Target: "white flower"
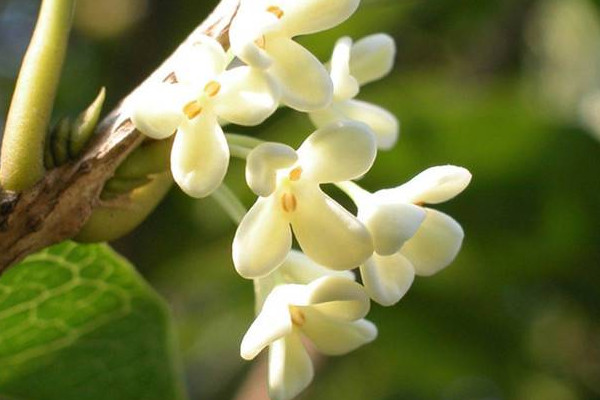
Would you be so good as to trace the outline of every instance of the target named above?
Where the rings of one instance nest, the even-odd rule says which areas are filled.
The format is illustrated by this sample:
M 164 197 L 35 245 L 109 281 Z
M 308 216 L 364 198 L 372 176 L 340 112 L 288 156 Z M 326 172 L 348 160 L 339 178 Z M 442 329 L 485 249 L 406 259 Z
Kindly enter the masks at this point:
M 338 25 L 349 17 L 358 8 L 359 0 L 244 0 L 232 22 L 229 35 L 232 51 L 243 61 L 249 65 L 265 69 L 278 81 L 282 88 L 282 103 L 300 111 L 315 110 L 324 107 L 332 100 L 332 85 L 326 70 L 319 60 L 303 47 L 292 40 L 295 36 L 322 31 Z
M 249 278 L 265 276 L 281 264 L 292 246 L 292 228 L 299 244 L 305 254 L 318 263 L 332 269 L 343 270 L 355 268 L 367 259 L 373 251 L 371 238 L 366 228 L 349 212 L 321 191 L 319 184 L 339 182 L 360 177 L 370 169 L 376 156 L 376 145 L 374 137 L 366 125 L 354 122 L 340 122 L 317 130 L 307 138 L 297 151 L 283 144 L 267 143 L 260 145 L 252 151 L 247 160 L 247 174 L 249 185 L 260 197 L 240 223 L 233 242 L 233 258 L 236 269 L 240 275 Z
M 137 129 L 149 137 L 156 139 L 168 138 L 177 130 L 171 155 L 171 167 L 174 179 L 187 194 L 196 197 L 205 197 L 218 187 L 226 173 L 229 161 L 229 151 L 225 137 L 219 123 L 219 119 L 242 125 L 255 125 L 261 123 L 276 110 L 278 103 L 278 90 L 276 84 L 261 70 L 244 66 L 225 71 L 228 60 L 222 46 L 212 38 L 203 37 L 181 54 L 175 76 L 177 84 L 161 83 L 144 87 L 133 101 L 131 118 Z
M 399 133 L 399 123 L 396 117 L 388 111 L 373 104 L 354 99 L 359 92 L 359 87 L 387 75 L 392 69 L 396 50 L 394 41 L 390 36 L 383 34 L 376 34 L 365 37 L 354 44 L 348 36 L 338 40 L 335 46 L 330 64 L 330 72 L 334 90 L 333 102 L 329 107 L 309 113 L 309 117 L 318 128 L 334 121 L 345 120 L 353 120 L 360 121 L 369 125 L 376 135 L 379 149 L 390 149 L 396 143 Z
M 243 338 L 241 345 L 241 356 L 248 360 L 255 358 L 265 347 L 269 346 L 269 356 L 268 383 L 270 397 L 274 400 L 289 400 L 306 388 L 313 378 L 314 372 L 311 360 L 302 342 L 302 336 L 307 337 L 321 353 L 328 355 L 342 355 L 374 340 L 378 334 L 374 324 L 364 319 L 370 308 L 369 298 L 359 284 L 343 277 L 328 276 L 318 279 L 307 285 L 287 284 L 276 287 L 267 298 L 259 314 Z
M 375 253 L 360 269 L 365 288 L 373 300 L 383 305 L 392 305 L 401 299 L 412 283 L 415 275 L 428 276 L 433 275 L 451 263 L 460 249 L 464 235 L 462 228 L 456 221 L 446 214 L 423 206 L 425 204 L 437 204 L 453 198 L 465 189 L 471 180 L 471 174 L 464 168 L 452 166 L 442 166 L 427 169 L 405 184 L 392 189 L 381 190 L 372 194 L 357 188 L 349 190 L 359 208 L 358 217 L 368 228 L 373 238 Z

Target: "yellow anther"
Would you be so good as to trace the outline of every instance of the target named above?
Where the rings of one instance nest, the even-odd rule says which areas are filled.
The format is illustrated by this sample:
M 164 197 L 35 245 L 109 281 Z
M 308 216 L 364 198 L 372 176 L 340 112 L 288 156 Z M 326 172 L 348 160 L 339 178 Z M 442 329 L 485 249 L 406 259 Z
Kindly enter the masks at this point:
M 205 85 L 204 90 L 205 94 L 210 97 L 212 97 L 216 96 L 219 92 L 221 88 L 221 84 L 219 82 L 212 80 Z
M 254 41 L 254 42 L 257 46 L 258 47 L 262 49 L 265 49 L 266 44 L 266 40 L 264 35 L 262 35 L 262 36 Z
M 298 181 L 301 177 L 303 171 L 301 167 L 295 167 L 289 174 L 289 179 L 292 181 Z
M 284 193 L 281 198 L 281 202 L 283 210 L 286 212 L 293 212 L 296 210 L 297 206 L 297 200 L 296 198 L 293 194 L 289 193 Z
M 198 102 L 194 100 L 186 104 L 183 108 L 183 112 L 187 117 L 188 119 L 192 119 L 199 115 L 202 111 L 202 108 Z
M 290 313 L 292 321 L 293 324 L 299 327 L 303 326 L 306 322 L 306 318 L 304 314 L 299 308 L 292 306 L 290 308 Z
M 270 6 L 267 8 L 267 12 L 274 14 L 278 19 L 281 19 L 284 15 L 284 13 L 282 9 L 277 6 Z

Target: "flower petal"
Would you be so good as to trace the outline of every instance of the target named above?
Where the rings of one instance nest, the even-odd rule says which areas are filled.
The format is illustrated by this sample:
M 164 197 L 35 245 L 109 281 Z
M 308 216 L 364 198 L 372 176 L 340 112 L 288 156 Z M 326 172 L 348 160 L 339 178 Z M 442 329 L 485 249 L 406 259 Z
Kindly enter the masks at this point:
M 350 60 L 350 72 L 358 81 L 361 86 L 381 78 L 386 75 L 392 70 L 396 51 L 396 47 L 393 38 L 388 35 L 382 33 L 367 36 L 356 42 L 352 48 Z
M 250 360 L 254 358 L 267 346 L 286 335 L 291 334 L 293 326 L 289 308 L 290 302 L 297 296 L 303 296 L 307 289 L 300 285 L 282 285 L 273 289 L 266 299 L 260 312 L 246 333 L 242 340 L 240 353 L 243 359 Z
M 350 75 L 350 68 L 349 64 L 350 60 L 350 52 L 352 45 L 352 40 L 348 37 L 343 37 L 337 41 L 334 48 L 330 65 L 330 75 L 332 80 L 334 92 L 333 91 L 334 101 L 338 101 L 347 100 L 355 97 L 359 92 L 359 85 L 355 78 Z
M 320 278 L 327 276 L 334 276 L 343 278 L 352 281 L 356 280 L 353 271 L 334 271 L 316 263 L 300 251 L 295 250 L 291 250 L 285 261 L 278 270 L 278 271 L 286 282 L 302 284 L 308 284 Z
M 184 117 L 183 110 L 183 105 L 185 104 L 187 91 L 181 85 L 160 83 L 148 85 L 143 87 L 137 92 L 129 105 L 131 109 L 131 119 L 136 128 L 145 135 L 151 138 L 159 140 L 164 139 L 174 134 Z M 189 93 L 190 99 L 193 94 Z
M 279 94 L 279 89 L 274 80 L 261 70 L 244 66 L 230 69 L 219 76 L 219 81 L 223 86 L 215 98 L 214 111 L 220 117 L 235 124 L 247 126 L 258 125 L 275 112 L 278 106 Z
M 329 317 L 346 321 L 354 321 L 362 318 L 366 316 L 370 309 L 370 300 L 364 289 L 360 284 L 341 277 L 328 276 L 319 279 L 313 282 L 308 285 L 308 301 L 312 309 L 318 310 Z
M 243 219 L 236 232 L 233 244 L 233 259 L 236 270 L 242 276 L 246 278 L 257 278 L 268 274 L 280 265 L 285 259 L 292 245 L 292 239 L 291 230 L 287 219 L 280 208 L 276 198 L 270 197 L 268 198 L 259 198 Z
M 291 400 L 304 390 L 310 383 L 314 376 L 314 369 L 310 358 L 301 341 L 300 335 L 294 332 L 276 341 L 270 346 L 269 351 L 268 381 L 269 391 L 269 398 L 273 400 Z
M 393 199 L 419 204 L 419 203 L 436 204 L 446 201 L 454 197 L 463 191 L 471 181 L 472 175 L 466 168 L 448 165 L 429 168 L 422 172 L 408 182 L 396 188 L 381 190 L 375 194 Z
M 417 275 L 426 276 L 433 275 L 451 263 L 459 252 L 464 237 L 464 233 L 460 225 L 453 219 L 444 213 L 430 209 L 426 209 L 427 215 L 423 223 L 414 237 L 409 240 L 401 249 L 400 253 L 410 260 L 414 268 Z
M 339 182 L 358 178 L 366 173 L 373 165 L 377 152 L 375 138 L 368 127 L 362 123 L 350 121 L 344 121 L 331 124 L 317 130 L 306 139 L 297 151 L 299 158 L 299 163 L 303 170 L 303 177 L 321 183 Z
M 209 116 L 200 116 L 192 120 L 184 119 L 177 132 L 171 154 L 171 169 L 175 180 L 185 193 L 193 197 L 201 198 L 209 195 L 220 186 L 227 171 L 229 160 L 229 149 L 223 132 L 216 119 Z
M 261 0 L 253 1 L 242 1 L 239 9 L 230 26 L 229 35 L 230 43 L 232 52 L 240 59 L 247 64 L 256 68 L 265 69 L 269 67 L 272 61 L 270 55 L 262 48 L 257 45 L 257 42 L 263 42 L 266 34 L 277 30 L 280 25 L 280 20 L 273 14 L 266 11 L 268 6 L 266 1 Z
M 246 171 L 245 176 L 250 189 L 256 194 L 264 197 L 268 196 L 274 192 L 276 188 L 276 182 L 277 170 L 284 168 L 290 167 L 295 164 L 298 158 L 296 151 L 289 146 L 279 143 L 264 143 L 259 145 L 251 151 L 246 160 Z
M 399 253 L 389 256 L 382 256 L 375 254 L 360 268 L 362 281 L 367 292 L 374 301 L 384 306 L 390 306 L 396 304 L 407 292 L 414 281 L 415 273 L 414 269 L 410 261 Z
M 279 5 L 284 13 L 281 20 L 283 29 L 290 37 L 323 31 L 331 28 L 340 24 L 351 16 L 356 10 L 359 4 L 359 0 L 305 0 L 301 1 L 295 0 L 280 0 L 272 2 Z
M 363 345 L 373 341 L 377 336 L 377 328 L 372 322 L 362 319 L 352 322 L 336 320 L 325 315 L 316 310 L 308 308 L 302 310 L 305 316 L 305 321 L 301 328 L 302 332 L 312 341 L 319 352 L 328 355 L 342 355 L 352 351 Z
M 184 48 L 176 56 L 180 61 L 176 63 L 177 68 L 174 72 L 178 82 L 194 86 L 198 90 L 203 89 L 205 84 L 224 71 L 227 66 L 227 59 L 226 54 L 221 44 L 211 37 L 206 36 L 202 36 L 195 39 L 193 44 L 186 44 Z
M 347 270 L 357 267 L 369 257 L 373 251 L 372 241 L 368 231 L 356 218 L 324 193 L 317 187 L 310 187 L 306 185 L 297 192 L 297 208 L 290 216 L 293 230 L 300 245 L 305 254 L 319 264 L 335 270 Z
M 358 218 L 365 224 L 372 236 L 375 252 L 382 256 L 391 255 L 399 251 L 406 241 L 415 235 L 426 216 L 426 211 L 421 207 L 407 203 L 379 203 L 375 200 L 370 204 L 366 202 L 359 204 Z M 374 194 L 370 198 L 377 197 Z
M 391 149 L 397 142 L 400 130 L 400 125 L 396 116 L 385 109 L 376 105 L 362 101 L 354 99 L 334 104 L 336 110 L 347 119 L 362 122 L 369 126 L 375 134 L 378 148 L 386 150 Z
M 274 76 L 281 87 L 282 93 L 280 102 L 299 111 L 310 111 L 322 108 L 328 105 L 332 101 L 333 86 L 326 69 L 316 57 L 302 46 L 283 36 L 270 35 L 266 37 L 265 49 L 272 58 L 272 65 L 267 71 Z
M 385 109 L 373 104 L 353 99 L 333 103 L 330 107 L 310 113 L 309 116 L 315 126 L 322 127 L 334 122 L 347 120 L 363 122 L 370 127 L 376 137 L 378 149 L 386 150 L 391 149 L 396 143 L 399 135 L 400 127 L 398 119 L 391 113 Z

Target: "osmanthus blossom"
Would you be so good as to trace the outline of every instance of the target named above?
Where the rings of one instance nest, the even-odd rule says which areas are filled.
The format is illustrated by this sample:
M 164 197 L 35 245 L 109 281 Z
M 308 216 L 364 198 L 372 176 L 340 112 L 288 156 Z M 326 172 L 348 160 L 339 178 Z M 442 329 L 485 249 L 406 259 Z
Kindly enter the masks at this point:
M 306 388 L 313 379 L 314 371 L 311 359 L 303 343 L 303 339 L 308 339 L 319 352 L 328 355 L 342 355 L 376 339 L 377 329 L 374 324 L 364 319 L 370 308 L 370 301 L 362 286 L 347 277 L 337 276 L 323 276 L 307 284 L 285 284 L 275 287 L 265 300 L 260 312 L 246 333 L 241 344 L 241 356 L 247 360 L 254 359 L 264 348 L 269 347 L 268 371 L 268 384 L 270 398 L 274 400 L 287 400 L 293 398 Z
M 239 274 L 247 278 L 257 278 L 268 274 L 280 265 L 288 254 L 292 244 L 292 229 L 299 244 L 305 254 L 319 264 L 335 270 L 346 270 L 354 268 L 363 262 L 372 254 L 373 248 L 371 237 L 365 226 L 353 215 L 319 189 L 321 184 L 340 182 L 360 177 L 370 169 L 376 157 L 376 141 L 369 128 L 361 123 L 347 121 L 332 124 L 318 130 L 309 136 L 296 151 L 286 145 L 275 143 L 264 143 L 255 148 L 248 156 L 246 170 L 248 183 L 252 190 L 260 196 L 239 225 L 233 243 L 233 262 Z
M 194 197 L 205 197 L 214 191 L 221 183 L 229 165 L 229 149 L 219 119 L 241 125 L 256 125 L 261 123 L 275 111 L 278 105 L 279 90 L 276 84 L 264 71 L 246 66 L 226 70 L 229 60 L 221 45 L 210 37 L 202 37 L 180 55 L 179 68 L 174 72 L 176 83 L 158 83 L 142 88 L 133 101 L 131 119 L 139 131 L 154 139 L 164 139 L 176 133 L 171 155 L 171 168 L 174 179 L 187 194 Z
M 248 65 L 264 69 L 277 80 L 282 89 L 282 103 L 299 111 L 308 111 L 320 109 L 328 105 L 332 98 L 332 83 L 324 66 L 314 55 L 293 40 L 295 36 L 313 33 L 329 29 L 341 23 L 354 13 L 359 4 L 359 0 L 243 0 L 230 28 L 229 34 L 231 49 L 236 56 Z
M 320 127 L 335 121 L 344 120 L 354 120 L 363 122 L 370 126 L 377 138 L 379 149 L 391 149 L 395 144 L 399 135 L 399 123 L 396 117 L 385 109 L 374 104 L 354 99 L 359 93 L 360 87 L 385 76 L 392 70 L 396 50 L 393 38 L 385 34 L 375 34 L 366 37 L 353 44 L 352 40 L 348 37 L 341 38 L 336 43 L 330 63 L 330 74 L 333 84 L 333 101 L 328 107 L 308 113 L 315 126 Z
M 436 204 L 449 200 L 463 191 L 470 183 L 471 175 L 467 169 L 454 166 L 440 166 L 427 169 L 408 182 L 395 188 L 381 190 L 371 194 L 355 185 L 346 183 L 342 186 L 358 205 L 358 218 L 368 227 L 373 239 L 375 251 L 371 258 L 360 267 L 361 277 L 366 290 L 374 301 L 386 306 L 397 303 L 409 289 L 416 275 L 431 276 L 447 266 L 453 261 L 461 247 L 464 235 L 463 229 L 454 219 L 444 213 L 424 206 L 426 204 Z

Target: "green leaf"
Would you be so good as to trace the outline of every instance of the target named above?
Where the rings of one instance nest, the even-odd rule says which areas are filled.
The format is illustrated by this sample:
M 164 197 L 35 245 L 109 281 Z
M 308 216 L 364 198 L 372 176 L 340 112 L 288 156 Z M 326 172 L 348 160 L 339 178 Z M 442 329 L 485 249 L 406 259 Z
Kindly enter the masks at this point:
M 70 242 L 65 242 L 31 256 L 5 273 L 0 279 L 0 395 L 23 400 L 131 400 L 135 399 L 156 400 L 183 399 L 181 378 L 176 361 L 170 316 L 164 302 L 143 280 L 131 265 L 106 245 L 81 245 Z

